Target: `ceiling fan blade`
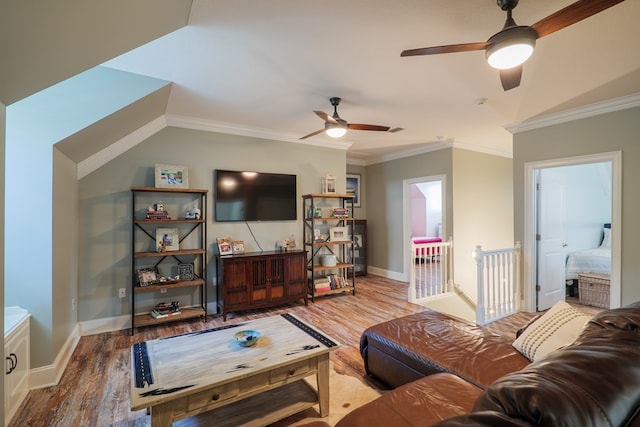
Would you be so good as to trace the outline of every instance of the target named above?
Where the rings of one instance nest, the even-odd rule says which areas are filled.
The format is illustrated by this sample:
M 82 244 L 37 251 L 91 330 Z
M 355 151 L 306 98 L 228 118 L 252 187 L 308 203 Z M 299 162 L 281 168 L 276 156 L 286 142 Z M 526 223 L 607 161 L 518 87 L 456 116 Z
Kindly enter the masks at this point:
M 337 122 L 334 118 L 330 116 L 326 113 L 322 111 L 318 111 L 314 110 L 314 113 L 317 115 L 326 122 L 337 123 Z
M 538 32 L 538 37 L 540 38 L 562 29 L 590 17 L 625 0 L 580 0 L 544 18 L 531 26 Z
M 447 53 L 452 53 L 472 51 L 483 50 L 487 47 L 487 42 L 480 42 L 476 43 L 470 43 L 449 45 L 405 50 L 401 53 L 400 57 L 410 56 L 427 55 Z
M 519 86 L 522 76 L 523 66 L 521 65 L 510 69 L 500 70 L 500 77 L 503 88 L 506 91 L 514 88 Z
M 347 129 L 363 130 L 374 131 L 387 131 L 391 128 L 389 126 L 371 125 L 367 124 L 363 124 L 349 123 L 347 127 L 349 128 Z
M 312 136 L 316 135 L 325 131 L 325 129 L 320 129 L 320 130 L 313 132 L 298 139 L 301 139 L 299 140 L 305 139 Z

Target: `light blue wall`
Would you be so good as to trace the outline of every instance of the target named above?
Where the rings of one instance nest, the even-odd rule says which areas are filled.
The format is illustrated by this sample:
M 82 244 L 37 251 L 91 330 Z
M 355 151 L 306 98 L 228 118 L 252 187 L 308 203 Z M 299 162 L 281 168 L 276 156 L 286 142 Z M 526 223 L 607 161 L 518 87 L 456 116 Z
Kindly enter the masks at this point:
M 565 196 L 564 229 L 566 248 L 567 253 L 599 246 L 602 238 L 603 223 L 611 223 L 612 184 L 611 177 L 611 162 L 593 164 L 577 165 L 560 168 L 565 176 Z
M 166 85 L 168 82 L 102 67 L 97 67 L 15 103 L 6 109 L 6 141 L 5 200 L 8 207 L 5 218 L 5 262 L 8 267 L 5 271 L 5 305 L 19 305 L 32 313 L 31 327 L 32 367 L 50 366 L 75 326 L 76 312 L 73 308 L 72 299 L 76 293 L 76 271 L 77 248 L 75 239 L 77 208 L 75 203 L 58 203 L 53 197 L 55 191 L 59 200 L 75 200 L 77 182 L 75 164 L 62 154 L 54 155 L 56 143 Z

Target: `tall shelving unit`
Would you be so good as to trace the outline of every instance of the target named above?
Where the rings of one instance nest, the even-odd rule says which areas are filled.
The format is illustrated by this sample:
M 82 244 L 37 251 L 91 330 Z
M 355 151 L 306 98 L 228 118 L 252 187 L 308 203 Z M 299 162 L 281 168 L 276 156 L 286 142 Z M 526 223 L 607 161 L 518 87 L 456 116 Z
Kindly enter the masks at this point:
M 148 326 L 167 322 L 202 317 L 206 322 L 207 310 L 206 264 L 206 211 L 208 189 L 183 189 L 148 187 L 131 187 L 132 209 L 131 216 L 132 220 L 131 243 L 132 250 L 131 263 L 131 332 L 133 336 L 136 327 Z M 147 219 L 145 212 L 150 200 L 161 201 L 167 198 L 183 207 L 196 204 L 201 211 L 200 217 L 196 219 Z M 152 310 L 136 313 L 138 299 L 156 302 L 162 300 L 178 298 L 184 294 L 184 298 L 192 299 L 193 288 L 198 288 L 196 292 L 198 301 L 194 304 L 180 308 L 180 314 L 155 319 L 151 314 Z M 193 278 L 185 280 L 169 273 L 170 280 L 155 283 L 143 286 L 139 283 L 138 270 L 144 268 L 159 269 L 162 263 L 162 270 L 178 273 L 178 264 L 193 264 Z M 173 228 L 179 232 L 179 250 L 159 252 L 157 248 L 156 229 Z M 159 297 L 170 293 L 170 296 Z
M 303 245 L 308 254 L 307 265 L 309 297 L 314 301 L 316 296 L 322 296 L 340 293 L 351 292 L 354 296 L 356 291 L 355 270 L 353 262 L 349 258 L 349 254 L 353 253 L 354 247 L 353 235 L 348 235 L 348 230 L 353 230 L 355 222 L 353 217 L 355 196 L 335 193 L 309 194 L 302 196 L 303 219 Z M 335 265 L 321 262 L 324 256 L 335 256 Z M 331 229 L 337 230 L 344 229 L 343 233 L 335 234 L 331 240 Z M 329 282 L 329 290 L 326 286 L 325 282 Z M 340 214 L 336 215 L 336 208 Z

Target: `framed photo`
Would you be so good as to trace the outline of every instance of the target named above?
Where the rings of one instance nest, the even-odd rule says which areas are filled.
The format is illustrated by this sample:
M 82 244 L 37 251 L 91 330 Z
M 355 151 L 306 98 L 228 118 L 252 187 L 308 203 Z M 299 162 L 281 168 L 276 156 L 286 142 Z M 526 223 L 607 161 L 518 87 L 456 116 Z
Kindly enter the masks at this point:
M 244 245 L 243 241 L 242 241 L 237 240 L 232 242 L 232 253 L 235 254 L 242 254 L 245 252 Z
M 164 188 L 188 188 L 188 168 L 184 166 L 175 165 L 155 164 L 155 187 Z
M 233 254 L 232 238 L 228 237 L 223 237 L 221 238 L 217 238 L 217 242 L 220 256 L 221 255 L 229 255 Z
M 177 228 L 157 228 L 156 231 L 156 249 L 158 252 L 175 251 L 179 251 L 179 236 Z
M 156 267 L 137 269 L 138 282 L 139 286 L 143 287 L 155 284 L 158 280 L 158 270 Z
M 336 193 L 336 180 L 335 175 L 331 174 L 332 173 L 327 173 L 322 179 L 322 193 L 325 194 Z
M 329 229 L 330 236 L 329 240 L 334 242 L 337 241 L 347 241 L 349 240 L 348 233 L 348 228 L 346 227 L 333 227 Z
M 185 281 L 190 281 L 194 280 L 195 277 L 194 272 L 194 264 L 192 263 L 179 263 L 178 266 L 178 273 L 180 280 Z
M 360 174 L 346 174 L 346 194 L 354 196 L 354 207 L 361 207 L 360 198 L 361 191 L 360 184 Z

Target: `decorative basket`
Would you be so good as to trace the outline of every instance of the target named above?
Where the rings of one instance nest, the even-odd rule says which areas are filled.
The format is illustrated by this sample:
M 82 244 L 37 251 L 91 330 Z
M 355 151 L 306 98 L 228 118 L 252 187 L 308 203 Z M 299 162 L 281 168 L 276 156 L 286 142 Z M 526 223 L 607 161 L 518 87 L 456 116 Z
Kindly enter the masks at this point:
M 610 278 L 608 275 L 600 274 L 579 274 L 579 300 L 581 304 L 604 308 L 609 308 L 610 304 Z

